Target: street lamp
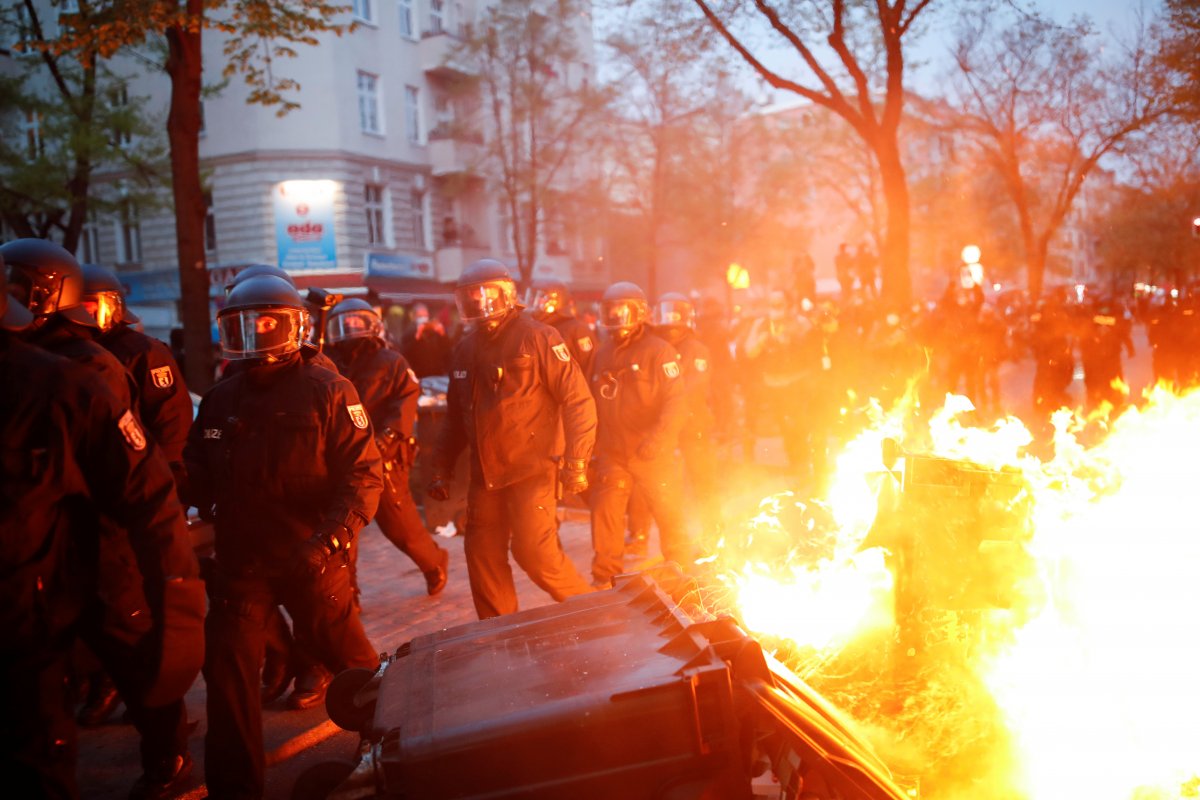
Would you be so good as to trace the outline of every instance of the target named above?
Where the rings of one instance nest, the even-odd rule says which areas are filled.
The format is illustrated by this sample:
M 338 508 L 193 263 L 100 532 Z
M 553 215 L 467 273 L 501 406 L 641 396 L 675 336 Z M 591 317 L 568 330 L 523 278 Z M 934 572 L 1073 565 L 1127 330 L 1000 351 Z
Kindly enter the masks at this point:
M 731 289 L 749 289 L 750 281 L 748 270 L 735 262 L 730 264 L 727 269 L 726 276 L 727 282 Z
M 961 257 L 964 264 L 962 272 L 962 281 L 965 288 L 969 285 L 981 285 L 983 281 L 983 268 L 980 262 L 981 256 L 981 250 L 977 245 L 969 244 L 961 250 Z

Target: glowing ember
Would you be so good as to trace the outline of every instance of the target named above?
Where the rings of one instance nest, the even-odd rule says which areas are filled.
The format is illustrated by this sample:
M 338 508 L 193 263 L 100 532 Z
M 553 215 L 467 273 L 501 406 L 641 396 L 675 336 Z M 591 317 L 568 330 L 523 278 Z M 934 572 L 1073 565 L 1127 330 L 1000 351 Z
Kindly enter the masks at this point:
M 905 773 L 922 773 L 924 798 L 1030 798 L 1034 800 L 1200 798 L 1200 635 L 1200 526 L 1195 507 L 1197 483 L 1193 466 L 1200 452 L 1200 391 L 1178 397 L 1159 389 L 1109 425 L 1056 414 L 1055 459 L 1042 462 L 1024 450 L 1033 439 L 1020 421 L 1009 418 L 984 429 L 962 424 L 972 405 L 964 398 L 950 397 L 920 438 L 905 431 L 906 411 L 873 414 L 872 427 L 844 448 L 825 502 L 800 503 L 788 494 L 769 497 L 737 537 L 727 538 L 712 559 L 730 590 L 729 603 L 749 630 L 790 642 L 789 665 L 870 729 L 881 753 Z M 999 605 L 927 615 L 921 658 L 894 646 L 892 611 L 893 576 L 881 547 L 861 548 L 875 518 L 881 489 L 898 490 L 900 463 L 890 474 L 881 460 L 883 439 L 898 439 L 907 451 L 966 461 L 1018 477 L 1021 502 L 1007 505 L 1032 517 L 1014 548 L 1022 553 L 1022 567 L 986 577 L 1009 599 Z M 978 520 L 980 538 L 988 540 L 999 522 Z M 953 576 L 962 562 L 931 565 Z M 1082 440 L 1099 432 L 1106 435 L 1096 444 Z M 911 674 L 888 672 L 900 662 Z M 891 667 L 877 654 L 890 649 Z

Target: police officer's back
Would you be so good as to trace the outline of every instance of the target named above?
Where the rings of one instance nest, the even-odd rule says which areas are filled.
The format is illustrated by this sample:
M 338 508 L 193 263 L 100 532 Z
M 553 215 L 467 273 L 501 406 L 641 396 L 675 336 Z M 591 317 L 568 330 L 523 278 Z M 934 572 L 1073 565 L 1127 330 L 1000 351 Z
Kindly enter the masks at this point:
M 68 650 L 86 613 L 97 605 L 96 587 L 100 582 L 95 514 L 103 512 L 120 523 L 110 535 L 126 537 L 137 558 L 118 579 L 138 583 L 154 620 L 142 636 L 129 644 L 141 654 L 142 677 L 137 686 L 141 702 L 156 705 L 180 698 L 197 674 L 199 652 L 180 652 L 181 662 L 163 656 L 181 645 L 174 633 L 198 632 L 204 597 L 198 593 L 198 571 L 167 464 L 147 441 L 135 417 L 90 369 L 17 340 L 12 333 L 33 320 L 7 293 L 0 293 L 0 433 L 7 455 L 0 463 L 0 580 L 0 703 L 5 709 L 0 731 L 0 771 L 11 797 L 77 797 L 74 773 L 75 731 L 66 696 Z
M 306 311 L 296 290 L 276 276 L 259 276 L 235 286 L 217 320 L 225 355 L 253 363 L 212 387 L 202 401 L 185 450 L 190 503 L 215 516 L 215 571 L 209 583 L 211 601 L 207 630 L 208 731 L 206 738 L 206 780 L 212 796 L 260 796 L 264 788 L 259 674 L 263 653 L 264 624 L 277 604 L 285 605 L 296 629 L 329 671 L 376 666 L 376 653 L 364 632 L 351 598 L 347 553 L 350 541 L 374 515 L 381 490 L 380 460 L 367 415 L 352 384 L 337 374 L 308 363 L 300 351 Z

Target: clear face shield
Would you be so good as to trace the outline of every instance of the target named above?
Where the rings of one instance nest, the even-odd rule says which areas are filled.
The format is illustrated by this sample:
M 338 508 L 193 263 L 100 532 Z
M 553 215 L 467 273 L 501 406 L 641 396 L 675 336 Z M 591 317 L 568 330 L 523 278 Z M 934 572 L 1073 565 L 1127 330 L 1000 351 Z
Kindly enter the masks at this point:
M 51 290 L 46 283 L 40 283 L 33 280 L 32 276 L 20 267 L 13 265 L 8 268 L 7 279 L 8 293 L 21 305 L 27 308 L 36 316 L 44 315 L 49 301 L 56 299 L 56 292 L 61 285 L 61 281 L 56 281 L 56 289 Z
M 600 315 L 597 322 L 600 327 L 607 331 L 612 338 L 618 341 L 628 338 L 638 326 L 646 320 L 647 310 L 644 302 L 633 299 L 623 299 L 615 301 L 606 301 L 601 304 Z
M 653 313 L 653 325 L 660 327 L 679 327 L 694 328 L 694 313 L 691 304 L 676 300 L 665 300 L 656 304 Z
M 366 310 L 357 310 L 336 314 L 329 320 L 327 333 L 328 341 L 334 345 L 347 340 L 367 338 L 379 338 L 382 334 L 382 322 L 378 316 Z
M 540 318 L 567 311 L 566 305 L 559 291 L 554 289 L 547 289 L 531 288 L 527 291 L 525 304 L 536 317 Z
M 108 332 L 124 318 L 124 302 L 120 293 L 113 291 L 105 291 L 90 295 L 84 296 L 82 304 L 87 311 L 96 321 L 97 325 L 102 332 Z
M 461 319 L 466 322 L 478 322 L 499 317 L 515 306 L 516 285 L 509 281 L 497 280 L 458 288 L 455 292 L 455 298 Z
M 258 359 L 272 357 L 280 357 L 300 349 L 307 314 L 300 309 L 288 308 L 269 308 L 265 309 L 246 309 L 221 313 L 218 317 L 218 328 L 224 355 L 231 360 Z

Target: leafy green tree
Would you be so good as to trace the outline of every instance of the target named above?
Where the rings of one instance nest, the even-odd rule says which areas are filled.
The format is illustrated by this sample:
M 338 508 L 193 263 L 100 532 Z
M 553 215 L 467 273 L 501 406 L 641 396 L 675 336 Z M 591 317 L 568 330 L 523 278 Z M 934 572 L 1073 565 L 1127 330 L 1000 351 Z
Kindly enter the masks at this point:
M 295 107 L 301 86 L 279 70 L 280 62 L 296 55 L 296 45 L 317 45 L 325 33 L 340 35 L 350 28 L 336 21 L 349 7 L 319 0 L 78 0 L 79 13 L 62 15 L 57 38 L 41 36 L 29 44 L 32 49 L 74 57 L 82 63 L 111 57 L 141 44 L 165 45 L 164 70 L 171 80 L 171 97 L 166 121 L 181 289 L 181 307 L 189 386 L 201 392 L 212 383 L 213 367 L 210 341 L 209 288 L 204 245 L 204 219 L 206 211 L 199 159 L 202 81 L 202 34 L 206 29 L 222 36 L 226 78 L 240 75 L 251 88 L 249 102 L 276 106 L 280 115 Z
M 0 218 L 19 236 L 57 239 L 73 252 L 89 216 L 117 211 L 123 202 L 134 202 L 140 207 L 152 206 L 164 182 L 166 162 L 160 122 L 147 113 L 145 98 L 129 97 L 126 79 L 112 73 L 103 59 L 65 57 L 50 50 L 30 48 L 13 53 L 12 71 L 0 77 L 0 134 Z M 37 6 L 23 4 L 19 17 L 15 6 L 0 12 L 0 39 L 42 41 L 46 25 Z M 121 193 L 93 191 L 93 176 L 98 169 L 121 176 Z

